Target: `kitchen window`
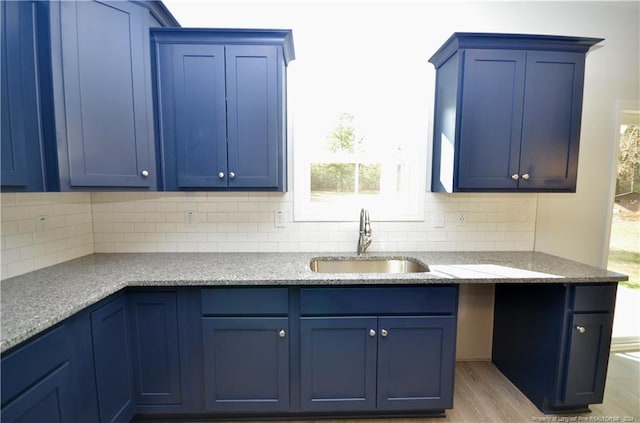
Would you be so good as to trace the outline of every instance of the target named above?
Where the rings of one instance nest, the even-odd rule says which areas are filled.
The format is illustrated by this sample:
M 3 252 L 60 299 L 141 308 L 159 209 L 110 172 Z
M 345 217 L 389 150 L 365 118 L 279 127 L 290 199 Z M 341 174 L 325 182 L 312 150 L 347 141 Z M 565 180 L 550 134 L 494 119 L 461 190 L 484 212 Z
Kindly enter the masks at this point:
M 427 123 L 432 110 L 428 103 L 427 85 L 434 83 L 428 78 L 427 61 L 411 52 L 405 55 L 415 61 L 404 66 L 393 60 L 383 60 L 374 50 L 389 42 L 376 29 L 364 26 L 355 37 L 350 27 L 332 29 L 329 41 L 324 33 L 321 46 L 306 27 L 293 28 L 297 51 L 303 51 L 290 66 L 288 74 L 289 127 L 289 145 L 292 149 L 294 206 L 294 219 L 298 221 L 357 221 L 361 208 L 367 208 L 375 220 L 398 221 L 423 221 L 424 217 L 428 131 Z

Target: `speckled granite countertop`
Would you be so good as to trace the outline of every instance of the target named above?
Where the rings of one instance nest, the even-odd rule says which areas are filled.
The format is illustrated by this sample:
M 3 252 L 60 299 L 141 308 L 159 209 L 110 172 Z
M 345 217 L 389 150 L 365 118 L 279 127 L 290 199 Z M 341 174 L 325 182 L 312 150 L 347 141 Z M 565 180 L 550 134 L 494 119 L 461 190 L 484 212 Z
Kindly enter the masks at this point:
M 406 274 L 325 274 L 311 272 L 309 261 L 315 257 L 327 257 L 333 254 L 311 253 L 202 253 L 94 254 L 2 281 L 0 285 L 1 306 L 0 351 L 4 351 L 108 296 L 128 286 L 200 286 L 245 285 L 410 284 L 469 283 L 569 283 L 612 282 L 626 280 L 626 276 L 542 253 L 528 252 L 409 252 L 405 253 L 367 253 L 365 257 L 411 257 L 432 266 L 433 272 Z M 457 278 L 446 269 L 460 265 L 475 265 L 479 264 L 497 265 L 545 274 L 528 273 L 525 278 L 508 274 L 495 275 L 463 269 Z M 340 253 L 334 256 L 346 257 L 351 255 Z

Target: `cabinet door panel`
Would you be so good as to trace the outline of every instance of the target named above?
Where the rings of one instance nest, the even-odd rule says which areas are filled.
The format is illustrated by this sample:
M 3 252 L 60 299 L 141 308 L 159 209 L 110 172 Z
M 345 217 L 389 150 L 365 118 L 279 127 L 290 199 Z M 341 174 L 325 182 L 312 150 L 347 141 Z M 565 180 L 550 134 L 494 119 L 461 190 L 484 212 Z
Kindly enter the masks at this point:
M 176 293 L 143 293 L 141 294 L 130 294 L 133 348 L 136 389 L 136 405 L 161 404 L 179 404 L 181 400 L 180 361 L 176 298 Z
M 253 318 L 231 317 L 233 318 L 203 318 L 205 408 L 209 411 L 236 412 L 264 412 L 287 411 L 289 407 L 289 368 L 288 317 L 272 318 L 263 317 Z M 279 335 L 284 329 L 284 336 Z
M 229 187 L 234 188 L 250 187 L 255 188 L 278 188 L 278 177 L 279 147 L 279 117 L 278 113 L 280 101 L 278 51 L 274 46 L 226 46 L 227 91 L 228 95 L 227 114 L 228 136 L 229 145 L 228 158 L 229 172 L 234 172 L 236 177 L 229 180 Z
M 161 86 L 161 113 L 160 122 L 163 148 L 163 160 L 166 189 L 193 188 L 226 188 L 228 184 L 228 177 L 218 178 L 218 172 L 227 174 L 226 122 L 224 47 L 217 45 L 203 45 L 172 44 L 159 46 L 159 82 Z
M 134 409 L 133 383 L 131 365 L 131 359 L 126 298 L 123 296 L 105 305 L 91 313 L 91 323 L 92 329 L 96 380 L 100 415 L 100 422 L 128 422 L 133 415 Z
M 577 173 L 579 134 L 581 119 L 582 97 L 582 88 L 584 76 L 584 54 L 576 53 L 542 52 L 527 52 L 527 62 L 524 113 L 522 132 L 522 147 L 520 173 L 530 175 L 529 179 L 520 181 L 520 189 L 575 189 Z
M 66 141 L 70 186 L 155 187 L 155 170 L 148 85 L 149 73 L 147 39 L 144 22 L 144 9 L 129 2 L 106 3 L 89 1 L 85 2 L 61 2 L 60 22 L 52 27 L 60 31 L 62 54 L 62 80 L 65 98 L 57 102 L 64 110 L 64 121 L 56 124 L 66 128 L 66 133 L 58 131 L 59 142 Z M 144 170 L 150 173 L 150 177 L 142 176 Z
M 72 366 L 77 365 L 73 361 L 73 338 L 66 325 L 62 325 L 47 332 L 14 351 L 2 357 L 1 368 L 2 385 L 1 394 L 2 405 L 0 417 L 1 422 L 66 422 L 73 421 L 74 411 L 72 376 Z
M 517 188 L 517 180 L 513 180 L 511 176 L 518 173 L 518 164 L 520 153 L 520 136 L 522 121 L 522 103 L 523 99 L 526 55 L 523 51 L 469 50 L 465 52 L 463 82 L 459 150 L 458 178 L 457 187 L 463 189 L 485 189 L 489 188 L 510 189 Z
M 611 336 L 612 320 L 611 314 L 572 314 L 570 321 L 570 327 L 568 345 L 568 351 L 564 390 L 564 405 L 583 405 L 602 402 L 608 361 Z
M 36 14 L 35 3 L 26 1 L 20 2 L 12 1 L 8 2 L 0 2 L 1 56 L 0 80 L 1 112 L 1 171 L 0 180 L 4 191 L 44 191 L 44 184 L 42 158 L 42 140 L 39 104 L 37 68 L 35 59 L 37 47 L 35 38 Z
M 44 422 L 57 423 L 73 422 L 73 402 L 71 392 L 71 375 L 70 364 L 66 362 L 26 391 L 13 401 L 3 407 L 0 416 L 3 423 L 40 423 Z
M 388 317 L 379 319 L 378 366 L 377 407 L 382 410 L 439 409 L 451 408 L 453 404 L 453 386 L 455 347 L 455 317 L 450 316 L 436 317 Z
M 376 405 L 375 391 L 376 387 L 376 338 L 377 318 L 373 317 L 317 317 L 302 318 L 300 323 L 301 343 L 301 410 L 306 411 L 359 411 L 374 410 Z M 374 330 L 374 336 L 370 335 L 370 330 Z

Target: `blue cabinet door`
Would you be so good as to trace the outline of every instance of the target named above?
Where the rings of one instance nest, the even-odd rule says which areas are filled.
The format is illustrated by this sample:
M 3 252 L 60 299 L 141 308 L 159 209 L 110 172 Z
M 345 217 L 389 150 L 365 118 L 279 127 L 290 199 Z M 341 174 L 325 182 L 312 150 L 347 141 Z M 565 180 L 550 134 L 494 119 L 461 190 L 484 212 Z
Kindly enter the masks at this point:
M 226 82 L 228 99 L 227 110 L 229 188 L 242 188 L 274 189 L 279 187 L 279 178 L 284 152 L 279 142 L 282 138 L 282 124 L 281 120 L 282 100 L 281 76 L 279 72 L 284 72 L 283 60 L 275 46 L 226 46 Z
M 60 326 L 2 358 L 1 374 L 2 378 L 2 405 L 0 416 L 1 422 L 10 423 L 16 422 L 25 423 L 57 422 L 62 423 L 74 421 L 74 403 L 72 379 L 71 338 L 65 326 Z
M 457 189 L 516 189 L 519 183 L 510 176 L 519 173 L 520 147 L 520 137 L 522 122 L 526 53 L 522 51 L 467 50 L 464 57 L 464 67 L 459 144 L 459 160 L 457 164 Z
M 373 411 L 376 407 L 376 375 L 377 317 L 302 317 L 300 323 L 300 361 L 301 365 L 300 398 L 302 411 L 334 412 Z
M 2 408 L 1 418 L 4 423 L 40 423 L 44 422 L 63 423 L 73 421 L 71 386 L 71 372 L 69 363 L 65 363 L 60 367 L 55 369 L 34 385 L 26 392 L 14 401 Z
M 415 317 L 379 317 L 379 324 L 377 382 L 377 409 L 382 410 L 442 410 L 453 407 L 453 388 L 455 357 L 455 316 L 417 316 Z
M 590 47 L 603 40 L 596 38 L 553 36 L 468 33 L 456 33 L 428 60 L 436 66 L 436 92 L 434 121 L 432 190 L 451 192 L 459 191 L 498 192 L 506 191 L 575 192 L 576 186 L 585 56 Z
M 1 83 L 0 92 L 1 102 L 0 106 L 1 120 L 0 126 L 1 134 L 1 170 L 0 179 L 3 191 L 44 191 L 44 179 L 42 149 L 42 130 L 40 118 L 40 99 L 38 85 L 38 70 L 36 60 L 37 51 L 36 22 L 37 18 L 36 3 L 27 1 L 0 2 L 0 46 L 1 58 L 0 77 Z
M 227 166 L 225 69 L 224 46 L 201 44 L 159 44 L 157 51 L 157 81 L 159 85 L 158 97 L 160 102 L 159 129 L 162 148 L 162 160 L 165 190 L 207 188 L 228 188 Z
M 204 360 L 204 399 L 206 411 L 237 413 L 254 412 L 286 412 L 289 408 L 289 364 L 288 317 L 205 317 L 202 321 Z
M 466 50 L 464 54 L 464 70 L 460 116 L 459 159 L 457 163 L 457 190 L 543 190 L 574 191 L 576 183 L 584 69 L 584 53 L 504 50 Z
M 167 404 L 179 405 L 182 401 L 182 394 L 176 293 L 172 292 L 129 293 L 131 316 L 132 346 L 136 405 Z
M 612 324 L 612 315 L 608 313 L 594 313 L 590 314 L 574 314 L 570 315 L 568 343 L 568 354 L 565 366 L 564 384 L 562 391 L 562 406 L 586 406 L 593 403 L 601 403 L 603 399 L 611 338 Z
M 189 190 L 198 189 L 276 191 L 286 191 L 286 65 L 292 58 L 291 32 L 276 30 L 242 30 L 156 29 L 151 32 L 154 43 L 156 99 L 159 111 L 158 122 L 163 186 L 165 190 Z
M 126 297 L 121 296 L 91 313 L 91 321 L 93 341 L 94 359 L 100 421 L 103 423 L 128 422 L 133 418 L 135 401 L 134 396 L 131 357 L 131 349 L 129 337 L 129 321 Z
M 51 4 L 52 65 L 56 133 L 62 190 L 78 187 L 133 187 L 143 189 L 155 189 L 156 183 L 149 54 L 148 13 L 147 9 L 130 2 L 65 1 Z
M 582 106 L 582 91 L 584 76 L 584 54 L 564 52 L 527 52 L 526 78 L 522 135 L 519 188 L 535 190 L 575 190 L 577 175 L 578 153 Z

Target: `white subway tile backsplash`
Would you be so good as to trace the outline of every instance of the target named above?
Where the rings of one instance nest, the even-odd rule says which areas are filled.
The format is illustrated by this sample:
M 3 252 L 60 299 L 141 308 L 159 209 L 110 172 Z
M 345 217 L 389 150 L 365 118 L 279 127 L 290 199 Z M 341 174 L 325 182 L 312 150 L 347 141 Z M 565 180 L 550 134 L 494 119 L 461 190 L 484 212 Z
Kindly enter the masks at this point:
M 293 193 L 225 193 L 187 192 L 165 193 L 105 192 L 101 193 L 7 193 L 1 195 L 2 211 L 2 279 L 95 252 L 343 252 L 354 252 L 357 240 L 358 222 L 293 222 Z M 425 220 L 408 222 L 379 222 L 372 216 L 373 240 L 369 252 L 399 251 L 533 250 L 537 200 L 537 194 L 426 194 Z M 47 216 L 47 229 L 46 233 L 36 232 L 36 216 Z M 284 211 L 284 228 L 275 228 L 274 215 L 275 211 Z M 434 227 L 439 215 L 445 215 L 445 227 Z M 463 226 L 456 221 L 459 212 L 466 213 L 466 221 Z M 193 211 L 193 221 L 187 221 L 186 211 Z
M 93 222 L 90 193 L 1 193 L 0 200 L 2 213 L 0 230 L 2 241 L 2 255 L 1 278 L 4 279 L 89 254 L 94 253 Z M 35 217 L 45 217 L 44 232 L 38 229 Z M 101 235 L 110 233 L 111 228 L 104 225 Z M 98 220 L 108 222 L 114 218 L 102 218 Z

